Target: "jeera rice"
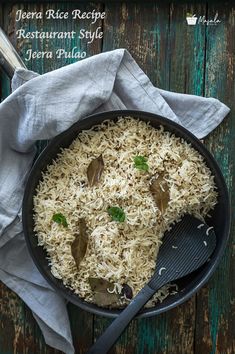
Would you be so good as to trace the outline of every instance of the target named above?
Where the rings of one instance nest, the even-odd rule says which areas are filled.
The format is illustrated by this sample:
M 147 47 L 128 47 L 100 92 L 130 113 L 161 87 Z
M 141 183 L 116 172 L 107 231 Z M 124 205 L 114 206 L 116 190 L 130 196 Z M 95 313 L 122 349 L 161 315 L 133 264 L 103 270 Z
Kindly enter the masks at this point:
M 38 186 L 34 200 L 34 210 L 35 232 L 38 238 L 38 244 L 44 247 L 47 252 L 52 274 L 87 302 L 96 302 L 89 279 L 100 279 L 113 283 L 113 288 L 107 288 L 107 292 L 121 294 L 123 288 L 127 286 L 133 293 L 133 297 L 146 284 L 154 272 L 157 254 L 165 232 L 186 213 L 192 214 L 203 222 L 205 217 L 217 202 L 217 194 L 214 179 L 202 156 L 188 143 L 160 127 L 156 129 L 146 122 L 129 117 L 120 117 L 117 122 L 107 121 L 89 130 L 80 132 L 69 148 L 62 149 L 56 160 L 49 166 Z M 88 240 L 85 254 L 78 267 L 71 251 L 71 246 L 79 233 L 78 221 L 82 219 L 85 223 Z M 88 182 L 87 172 L 92 161 L 102 157 L 102 169 L 98 182 L 91 186 Z M 162 210 L 157 203 L 150 187 L 153 179 L 161 177 L 158 198 L 160 194 L 169 193 Z M 153 306 L 157 300 L 162 301 L 171 291 L 170 284 L 159 290 L 148 305 Z M 66 227 L 55 221 L 57 217 L 66 219 Z M 117 306 L 128 302 L 125 294 Z

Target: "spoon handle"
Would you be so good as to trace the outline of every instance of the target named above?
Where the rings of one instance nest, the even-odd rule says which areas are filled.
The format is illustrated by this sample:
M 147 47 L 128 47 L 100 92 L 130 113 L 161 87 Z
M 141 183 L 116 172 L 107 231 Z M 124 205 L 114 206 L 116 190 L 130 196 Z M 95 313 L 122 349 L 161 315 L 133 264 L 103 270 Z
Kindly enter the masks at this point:
M 130 303 L 112 323 L 95 343 L 92 347 L 86 354 L 105 354 L 114 344 L 129 323 L 133 318 L 140 310 L 144 305 L 152 296 L 156 291 L 147 284 L 141 290 Z
M 12 78 L 15 70 L 18 67 L 23 68 L 27 68 L 11 43 L 4 31 L 0 28 L 0 66 L 2 66 L 5 71 L 10 78 Z

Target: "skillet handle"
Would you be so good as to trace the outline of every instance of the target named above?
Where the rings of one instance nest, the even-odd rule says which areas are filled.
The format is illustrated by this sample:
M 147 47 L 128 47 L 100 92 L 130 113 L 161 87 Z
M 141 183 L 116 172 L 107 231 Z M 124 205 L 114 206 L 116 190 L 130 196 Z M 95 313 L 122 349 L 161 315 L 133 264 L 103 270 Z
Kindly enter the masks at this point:
M 18 54 L 8 38 L 3 30 L 0 27 L 0 64 L 1 66 L 9 77 L 12 78 L 15 70 L 17 68 L 26 68 L 26 67 L 24 63 Z

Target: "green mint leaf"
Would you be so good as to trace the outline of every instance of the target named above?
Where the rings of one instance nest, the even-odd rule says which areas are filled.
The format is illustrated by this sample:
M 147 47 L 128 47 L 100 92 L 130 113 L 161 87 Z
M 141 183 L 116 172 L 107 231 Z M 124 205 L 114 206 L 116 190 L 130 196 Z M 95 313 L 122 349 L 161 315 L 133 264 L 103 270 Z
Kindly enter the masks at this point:
M 68 225 L 67 221 L 65 217 L 62 213 L 57 213 L 53 215 L 52 220 L 57 223 L 60 224 L 62 224 L 64 227 L 68 227 Z
M 137 169 L 142 170 L 148 172 L 149 168 L 148 164 L 143 164 L 141 165 L 135 166 Z
M 112 220 L 113 221 L 124 222 L 126 217 L 125 214 L 124 210 L 122 208 L 116 207 L 109 207 L 107 210 L 109 215 L 111 216 Z
M 146 171 L 146 173 L 149 169 L 149 165 L 148 167 L 147 161 L 148 161 L 146 157 L 142 156 L 138 155 L 140 156 L 136 156 L 133 158 L 134 162 L 134 167 L 140 170 Z

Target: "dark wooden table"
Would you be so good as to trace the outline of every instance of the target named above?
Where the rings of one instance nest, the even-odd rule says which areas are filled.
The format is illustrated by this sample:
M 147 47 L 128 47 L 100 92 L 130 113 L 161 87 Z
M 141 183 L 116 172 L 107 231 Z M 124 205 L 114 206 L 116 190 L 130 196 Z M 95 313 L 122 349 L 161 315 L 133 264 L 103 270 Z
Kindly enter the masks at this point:
M 65 3 L 39 3 L 29 4 L 25 2 L 12 5 L 6 3 L 0 4 L 0 23 L 8 34 L 20 55 L 25 58 L 26 50 L 30 48 L 37 50 L 54 50 L 61 47 L 71 49 L 75 46 L 86 51 L 88 56 L 116 48 L 124 47 L 128 49 L 141 67 L 149 76 L 154 84 L 163 89 L 193 94 L 217 97 L 231 108 L 231 112 L 225 121 L 204 141 L 218 162 L 226 179 L 230 193 L 234 217 L 235 195 L 235 17 L 235 4 L 231 2 L 178 2 L 170 3 L 166 1 L 152 2 L 143 1 L 138 3 L 128 2 L 85 3 L 79 2 Z M 233 217 L 230 241 L 219 267 L 209 283 L 192 298 L 184 304 L 175 309 L 156 317 L 133 321 L 118 342 L 112 353 L 121 354 L 151 354 L 156 353 L 193 354 L 235 354 L 235 234 Z M 60 353 L 45 345 L 42 335 L 30 311 L 19 298 L 4 285 L 0 283 L 0 354 L 37 354 Z M 23 9 L 30 11 L 44 11 L 49 8 L 56 9 L 71 9 L 79 8 L 84 11 L 97 9 L 106 11 L 106 19 L 98 22 L 104 32 L 104 38 L 88 45 L 86 40 L 16 40 L 16 30 L 20 28 L 53 31 L 77 30 L 83 28 L 95 30 L 97 23 L 91 26 L 89 20 L 72 21 L 29 20 L 15 21 L 16 9 Z M 69 304 L 69 311 L 76 353 L 84 353 L 96 338 L 100 335 L 111 321 L 85 312 Z M 77 60 L 73 59 L 36 59 L 26 62 L 28 68 L 42 73 L 61 67 Z M 197 25 L 188 27 L 185 20 L 187 12 L 214 18 L 217 11 L 221 23 L 214 26 Z M 9 79 L 1 72 L 1 94 L 2 99 L 10 93 Z

